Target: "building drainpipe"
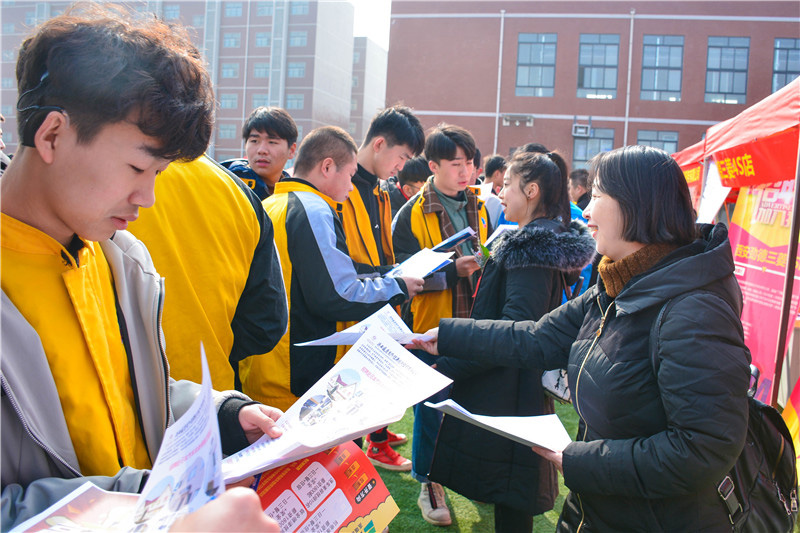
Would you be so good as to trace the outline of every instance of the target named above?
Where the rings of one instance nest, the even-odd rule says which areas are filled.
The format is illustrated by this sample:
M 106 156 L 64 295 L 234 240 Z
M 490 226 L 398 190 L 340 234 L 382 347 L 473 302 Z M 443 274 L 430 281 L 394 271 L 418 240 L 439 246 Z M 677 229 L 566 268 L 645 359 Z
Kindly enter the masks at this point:
M 630 22 L 629 45 L 627 71 L 626 105 L 625 110 L 624 130 L 623 141 L 623 146 L 628 145 L 628 131 L 629 127 L 630 105 L 631 75 L 632 61 L 633 40 L 635 9 L 630 9 Z
M 492 153 L 497 153 L 500 115 L 501 82 L 502 70 L 504 34 L 504 22 L 505 10 L 500 10 L 500 34 L 499 41 L 498 62 L 497 85 L 496 99 L 495 120 L 494 142 Z

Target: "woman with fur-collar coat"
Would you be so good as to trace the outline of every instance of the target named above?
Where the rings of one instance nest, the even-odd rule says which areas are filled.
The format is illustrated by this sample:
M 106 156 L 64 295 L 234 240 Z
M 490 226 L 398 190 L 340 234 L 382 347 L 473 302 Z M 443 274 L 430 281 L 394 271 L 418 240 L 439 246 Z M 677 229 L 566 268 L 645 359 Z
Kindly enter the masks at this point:
M 561 304 L 565 286 L 574 284 L 581 269 L 590 262 L 595 252 L 595 242 L 585 225 L 576 221 L 567 227 L 560 222 L 568 208 L 565 165 L 558 154 L 523 154 L 512 159 L 501 195 L 508 219 L 520 223 L 521 229 L 506 232 L 496 240 L 479 282 L 471 314 L 472 318 L 515 320 L 535 320 Z M 527 447 L 451 417 L 445 417 L 440 428 L 430 478 L 473 500 L 495 504 L 495 531 L 531 531 L 532 516 L 552 509 L 557 495 L 557 477 L 555 468 Z M 443 356 L 436 363 L 436 369 L 455 380 L 450 397 L 472 413 L 495 416 L 530 416 L 554 413 L 552 400 L 544 395 L 541 383 L 541 371 L 488 365 Z

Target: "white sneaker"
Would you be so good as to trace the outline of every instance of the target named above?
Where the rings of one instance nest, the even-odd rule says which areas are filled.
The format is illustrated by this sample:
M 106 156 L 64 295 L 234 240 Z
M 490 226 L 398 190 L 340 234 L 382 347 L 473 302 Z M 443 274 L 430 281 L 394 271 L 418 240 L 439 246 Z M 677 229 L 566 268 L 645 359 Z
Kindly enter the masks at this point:
M 571 396 L 567 381 L 567 371 L 564 369 L 548 370 L 542 374 L 541 381 L 545 393 L 562 403 L 571 403 Z
M 423 519 L 429 523 L 438 526 L 446 526 L 451 525 L 452 521 L 450 511 L 446 503 L 444 489 L 439 483 L 422 483 L 420 495 L 417 502 L 421 510 Z

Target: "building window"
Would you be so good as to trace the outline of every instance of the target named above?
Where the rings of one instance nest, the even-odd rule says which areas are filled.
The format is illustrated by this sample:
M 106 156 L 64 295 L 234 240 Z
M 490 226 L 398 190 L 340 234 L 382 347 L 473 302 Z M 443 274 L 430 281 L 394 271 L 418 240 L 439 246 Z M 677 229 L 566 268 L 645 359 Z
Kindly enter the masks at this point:
M 358 108 L 358 100 L 354 98 L 352 98 L 351 101 L 351 111 L 356 111 Z
M 271 39 L 271 32 L 257 32 L 256 37 L 255 46 L 260 48 L 265 47 L 269 47 Z
M 746 99 L 747 75 L 750 37 L 708 37 L 708 52 L 705 93 L 705 102 L 710 103 L 744 104 Z
M 194 15 L 193 18 L 193 23 L 192 25 L 197 28 L 204 28 L 205 24 L 205 15 Z
M 304 15 L 308 14 L 309 10 L 309 1 L 304 1 L 296 0 L 291 3 L 291 15 Z
M 348 130 L 348 134 L 349 132 L 351 136 L 354 136 L 356 134 L 357 124 L 354 122 L 349 122 Z
M 15 27 L 14 23 L 3 23 L 2 26 L 2 30 L 3 34 L 11 34 L 15 32 Z
M 238 94 L 234 93 L 224 93 L 220 95 L 220 109 L 234 109 L 238 107 Z
M 223 48 L 239 48 L 241 40 L 241 34 L 238 32 L 232 32 L 230 33 L 224 33 L 223 40 Z
M 588 138 L 575 137 L 573 144 L 573 161 L 572 168 L 586 168 L 588 162 L 592 157 L 601 152 L 609 151 L 613 148 L 614 136 L 614 129 L 610 128 L 593 128 Z
M 14 61 L 15 59 L 15 52 L 16 52 L 13 48 L 11 49 L 4 49 L 2 53 L 2 60 L 5 61 Z
M 298 47 L 307 45 L 307 31 L 291 31 L 289 39 L 289 46 Z
M 303 78 L 305 75 L 305 69 L 306 65 L 305 62 L 289 62 L 287 70 L 287 78 Z
M 578 81 L 577 97 L 585 98 L 608 99 L 616 98 L 616 94 L 618 70 L 619 45 L 620 37 L 615 34 L 580 34 L 580 41 Z
M 271 16 L 273 13 L 273 7 L 271 1 L 259 1 L 257 4 L 257 16 Z
M 35 26 L 36 24 L 36 12 L 34 11 L 30 11 L 25 13 L 25 24 L 28 26 Z
M 304 108 L 304 94 L 286 94 L 286 109 L 295 109 L 299 110 Z
M 639 130 L 637 136 L 637 144 L 659 148 L 671 154 L 678 152 L 678 132 L 672 131 Z
M 1 87 L 4 88 L 14 88 L 14 82 L 15 78 L 11 77 L 4 77 L 2 78 Z
M 774 43 L 774 53 L 772 87 L 772 92 L 775 92 L 789 83 L 800 75 L 800 39 L 786 38 L 775 38 Z
M 270 63 L 263 63 L 259 62 L 254 64 L 254 75 L 253 73 L 254 78 L 269 78 L 269 71 Z
M 355 74 L 352 78 L 352 88 L 358 88 L 359 86 L 359 77 L 356 75 Z
M 236 138 L 237 134 L 236 127 L 234 124 L 220 124 L 218 131 L 218 139 L 231 139 Z
M 265 106 L 269 106 L 269 94 L 254 94 L 252 98 L 252 104 L 253 108 L 261 107 Z
M 1 113 L 7 118 L 14 115 L 14 106 L 9 104 L 7 104 L 5 105 L 0 106 Z M 7 130 L 4 134 L 4 135 L 8 134 Z
M 225 17 L 238 17 L 242 16 L 242 2 L 227 2 L 225 6 Z
M 166 20 L 174 20 L 180 18 L 180 5 L 176 4 L 163 5 L 163 18 Z
M 360 62 L 360 58 L 361 56 L 360 51 L 354 51 L 353 57 L 353 61 L 354 63 L 358 63 Z
M 221 72 L 222 78 L 228 79 L 235 78 L 239 77 L 239 63 L 222 63 Z
M 681 102 L 682 63 L 684 40 L 684 36 L 669 36 L 645 35 L 643 39 L 642 79 L 640 96 L 641 100 L 672 101 Z
M 549 33 L 540 34 L 536 33 L 520 33 L 518 37 L 518 48 L 516 82 L 516 96 L 527 96 L 550 97 L 554 94 L 555 67 L 557 34 Z

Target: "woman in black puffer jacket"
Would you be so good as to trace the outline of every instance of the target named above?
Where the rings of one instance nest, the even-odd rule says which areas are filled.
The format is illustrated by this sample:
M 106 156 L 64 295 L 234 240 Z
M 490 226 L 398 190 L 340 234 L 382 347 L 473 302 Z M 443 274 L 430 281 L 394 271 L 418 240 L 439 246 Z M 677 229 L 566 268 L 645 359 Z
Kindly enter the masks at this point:
M 563 224 L 561 220 L 569 216 L 566 164 L 558 154 L 522 153 L 510 162 L 500 197 L 505 207 L 505 219 L 520 224 L 520 229 L 506 232 L 493 243 L 491 254 L 480 279 L 471 314 L 472 319 L 536 320 L 561 304 L 565 285 L 574 283 L 582 268 L 592 260 L 596 245 L 585 225 L 579 222 Z M 557 475 L 554 466 L 527 447 L 451 417 L 444 417 L 438 436 L 430 478 L 472 499 L 495 504 L 495 531 L 532 531 L 532 516 L 552 509 L 557 493 Z M 554 413 L 552 400 L 544 395 L 541 383 L 542 370 L 511 368 L 444 357 L 437 360 L 436 369 L 454 379 L 451 398 L 473 413 L 498 416 L 527 416 Z
M 688 189 L 679 166 L 664 151 L 634 145 L 598 155 L 592 162 L 593 198 L 585 213 L 601 254 L 598 285 L 535 322 L 441 320 L 437 341 L 424 344 L 431 352 L 522 367 L 557 368 L 567 365 L 573 404 L 581 419 L 577 439 L 561 452 L 538 451 L 562 470 L 569 493 L 561 514 L 558 531 L 730 531 L 727 510 L 716 488 L 738 456 L 744 443 L 748 416 L 749 352 L 745 346 L 740 318 L 742 296 L 734 275 L 731 248 L 724 225 L 695 227 Z M 656 339 L 650 339 L 654 319 L 670 300 Z

